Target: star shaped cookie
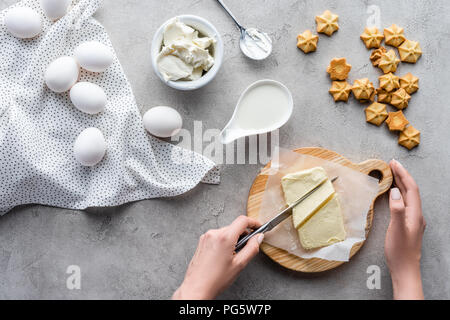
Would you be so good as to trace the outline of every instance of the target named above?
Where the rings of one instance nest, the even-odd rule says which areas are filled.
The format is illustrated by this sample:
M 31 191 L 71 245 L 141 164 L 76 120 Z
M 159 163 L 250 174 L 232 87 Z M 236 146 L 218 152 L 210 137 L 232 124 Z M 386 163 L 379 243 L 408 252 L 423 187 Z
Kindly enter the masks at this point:
M 319 38 L 317 35 L 313 35 L 310 30 L 307 30 L 297 36 L 297 47 L 303 51 L 305 53 L 316 51 Z
M 375 27 L 370 28 L 366 27 L 363 33 L 360 37 L 361 39 L 365 44 L 367 48 L 368 49 L 375 48 L 379 48 L 384 38 L 384 35 L 380 33 L 380 31 Z
M 407 93 L 405 89 L 401 88 L 399 90 L 395 91 L 392 95 L 392 99 L 390 104 L 397 108 L 397 109 L 402 110 L 408 107 L 411 96 Z
M 366 78 L 362 79 L 355 80 L 355 81 L 352 87 L 352 91 L 355 98 L 361 102 L 374 101 L 375 96 L 376 92 L 374 87 L 372 83 Z
M 386 44 L 392 46 L 397 47 L 401 45 L 406 39 L 404 35 L 404 29 L 400 27 L 395 24 L 394 23 L 391 27 L 387 28 L 384 29 L 384 33 L 385 39 Z
M 366 117 L 366 121 L 375 125 L 379 126 L 385 121 L 388 116 L 388 113 L 386 109 L 386 105 L 376 102 L 375 102 L 365 109 Z
M 410 95 L 418 91 L 419 87 L 419 78 L 418 78 L 414 76 L 410 73 L 409 73 L 404 76 L 400 78 L 400 87 L 404 89 Z
M 348 65 L 345 58 L 334 58 L 330 63 L 330 64 L 327 69 L 327 73 L 331 74 L 330 75 L 331 80 L 346 80 L 350 71 L 352 66 L 349 63 Z
M 420 58 L 422 54 L 422 50 L 419 43 L 415 41 L 407 40 L 404 43 L 398 47 L 398 51 L 399 51 L 401 61 L 409 63 L 416 63 Z
M 380 61 L 383 54 L 385 54 L 387 51 L 385 47 L 380 47 L 380 48 L 373 51 L 370 57 L 370 61 L 371 60 L 374 67 L 378 67 Z
M 380 88 L 378 90 L 377 88 L 378 102 L 385 103 L 386 103 L 390 104 L 392 100 L 392 92 L 388 92 Z
M 384 91 L 391 92 L 400 88 L 400 80 L 398 76 L 396 76 L 392 73 L 388 73 L 379 77 L 380 88 L 384 90 Z
M 400 133 L 398 141 L 399 144 L 410 150 L 419 145 L 420 143 L 420 131 L 411 126 L 409 126 L 409 127 L 405 129 Z
M 352 86 L 346 81 L 333 81 L 332 86 L 329 91 L 329 92 L 333 97 L 335 102 L 336 101 L 343 101 L 347 102 L 349 98 L 350 93 L 352 89 Z
M 334 14 L 328 10 L 326 10 L 322 15 L 318 16 L 317 15 L 315 19 L 317 24 L 317 32 L 326 34 L 326 35 L 330 36 L 336 31 L 339 29 L 338 20 L 338 15 Z
M 397 111 L 399 112 L 389 112 L 388 117 L 386 121 L 386 123 L 388 126 L 390 131 L 403 131 L 405 128 L 409 123 L 409 122 L 404 115 L 402 111 Z
M 389 50 L 387 53 L 383 54 L 380 60 L 378 67 L 383 70 L 384 73 L 395 72 L 397 69 L 398 65 L 400 62 L 394 50 Z

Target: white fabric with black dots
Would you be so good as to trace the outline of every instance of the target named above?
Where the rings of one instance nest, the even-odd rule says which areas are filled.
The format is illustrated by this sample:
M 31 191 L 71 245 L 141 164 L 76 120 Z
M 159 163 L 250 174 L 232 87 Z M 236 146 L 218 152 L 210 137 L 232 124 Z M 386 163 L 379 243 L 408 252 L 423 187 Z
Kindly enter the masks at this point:
M 82 113 L 73 106 L 67 93 L 59 94 L 51 91 L 45 86 L 44 75 L 46 67 L 56 58 L 66 55 L 71 56 L 75 47 L 83 41 L 97 40 L 113 49 L 105 29 L 92 16 L 99 6 L 101 0 L 74 0 L 69 12 L 61 19 L 53 23 L 43 14 L 39 0 L 24 0 L 13 6 L 29 6 L 42 15 L 43 31 L 36 39 L 22 40 L 8 34 L 3 22 L 5 14 L 9 8 L 1 12 L 0 51 L 0 216 L 18 205 L 35 203 L 74 209 L 102 206 L 112 206 L 143 199 L 174 196 L 181 194 L 193 188 L 201 181 L 208 183 L 219 183 L 219 172 L 212 161 L 196 153 L 172 145 L 151 136 L 144 129 L 141 116 L 128 81 L 115 54 L 113 64 L 104 73 L 92 74 L 82 70 L 81 80 L 96 83 L 104 89 L 109 99 L 105 111 L 95 116 Z M 102 131 L 107 141 L 108 149 L 105 158 L 94 167 L 83 167 L 74 159 L 73 144 L 78 135 L 87 127 L 97 127 Z

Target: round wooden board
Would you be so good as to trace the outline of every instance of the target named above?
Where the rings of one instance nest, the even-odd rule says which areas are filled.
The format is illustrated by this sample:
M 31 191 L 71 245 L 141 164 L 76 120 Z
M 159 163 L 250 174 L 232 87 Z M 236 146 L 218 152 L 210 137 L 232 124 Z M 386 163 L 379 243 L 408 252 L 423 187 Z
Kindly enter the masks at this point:
M 301 154 L 305 154 L 317 157 L 340 164 L 367 174 L 374 172 L 378 172 L 380 176 L 379 189 L 379 193 L 373 201 L 367 216 L 366 235 L 366 240 L 372 225 L 374 203 L 379 196 L 388 191 L 392 184 L 393 178 L 389 165 L 385 161 L 373 159 L 357 164 L 353 163 L 339 154 L 329 150 L 320 148 L 302 148 L 293 151 Z M 338 267 L 345 262 L 329 261 L 317 258 L 308 259 L 304 259 L 291 254 L 286 251 L 263 242 L 260 249 L 273 260 L 283 266 L 292 270 L 310 273 L 326 271 Z M 268 178 L 268 176 L 260 173 L 256 178 L 250 190 L 247 205 L 247 216 L 257 219 L 260 207 Z M 354 256 L 359 250 L 363 246 L 364 242 L 354 244 L 350 253 L 350 258 Z M 270 163 L 264 168 L 267 169 L 270 167 Z

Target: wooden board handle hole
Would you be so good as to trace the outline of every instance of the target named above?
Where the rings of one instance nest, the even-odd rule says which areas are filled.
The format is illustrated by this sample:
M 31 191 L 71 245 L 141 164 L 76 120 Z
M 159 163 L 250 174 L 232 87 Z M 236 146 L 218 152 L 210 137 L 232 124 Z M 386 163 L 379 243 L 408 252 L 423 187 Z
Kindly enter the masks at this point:
M 376 179 L 380 182 L 382 181 L 384 177 L 382 172 L 380 170 L 376 169 L 377 170 L 372 170 L 368 175 Z

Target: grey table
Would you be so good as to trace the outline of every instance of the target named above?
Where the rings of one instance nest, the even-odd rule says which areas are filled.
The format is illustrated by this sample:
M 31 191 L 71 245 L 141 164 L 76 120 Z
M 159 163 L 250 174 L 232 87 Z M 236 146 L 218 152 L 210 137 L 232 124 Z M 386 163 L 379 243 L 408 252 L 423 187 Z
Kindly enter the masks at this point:
M 357 162 L 370 158 L 397 159 L 411 171 L 421 188 L 424 212 L 428 225 L 424 241 L 422 270 L 426 298 L 450 298 L 449 266 L 450 262 L 449 169 L 450 79 L 449 75 L 450 23 L 447 14 L 450 10 L 450 2 L 445 0 L 401 1 L 356 1 L 316 0 L 228 1 L 229 5 L 247 25 L 259 27 L 269 32 L 274 41 L 274 53 L 263 63 L 248 61 L 239 51 L 237 29 L 214 0 L 165 1 L 147 0 L 112 1 L 106 0 L 96 16 L 108 31 L 142 112 L 155 105 L 169 105 L 178 109 L 184 118 L 184 127 L 193 131 L 194 121 L 202 121 L 203 130 L 223 127 L 231 115 L 240 92 L 253 81 L 263 78 L 272 78 L 283 82 L 291 89 L 296 104 L 292 119 L 280 131 L 280 145 L 287 148 L 318 146 L 334 150 Z M 52 208 L 36 205 L 17 208 L 0 218 L 0 298 L 61 298 L 65 299 L 98 298 L 157 299 L 168 298 L 181 282 L 200 235 L 207 230 L 228 224 L 239 214 L 245 213 L 248 190 L 261 165 L 236 165 L 222 166 L 222 183 L 218 186 L 200 185 L 188 194 L 176 198 L 141 201 L 114 208 L 89 209 L 84 212 Z M 347 104 L 335 104 L 327 92 L 330 85 L 325 69 L 331 58 L 345 56 L 353 66 L 351 80 L 367 76 L 376 84 L 379 72 L 370 65 L 368 52 L 359 39 L 368 18 L 368 5 L 379 5 L 382 27 L 396 23 L 404 27 L 408 36 L 421 42 L 425 54 L 417 65 L 401 65 L 398 75 L 410 71 L 420 78 L 421 89 L 413 98 L 406 115 L 414 126 L 422 131 L 422 145 L 411 152 L 397 145 L 396 137 L 384 127 L 379 128 L 365 123 L 363 106 L 353 100 Z M 367 243 L 351 262 L 333 271 L 315 275 L 306 275 L 285 270 L 261 254 L 252 262 L 235 283 L 221 298 L 272 299 L 348 299 L 391 299 L 392 290 L 383 252 L 385 234 L 389 219 L 387 196 L 376 203 L 373 227 Z M 225 59 L 221 71 L 211 84 L 197 92 L 181 93 L 166 87 L 153 73 L 149 58 L 149 47 L 154 32 L 164 21 L 176 15 L 187 13 L 203 16 L 215 24 L 225 41 Z M 341 30 L 330 38 L 321 35 L 317 53 L 306 56 L 296 48 L 296 34 L 315 27 L 314 17 L 326 9 L 332 10 L 340 15 Z M 79 265 L 82 275 L 81 290 L 69 290 L 66 286 L 68 265 Z M 367 286 L 367 268 L 373 264 L 381 268 L 381 289 L 369 290 Z M 5 8 L 15 1 L 0 0 L 0 9 Z

